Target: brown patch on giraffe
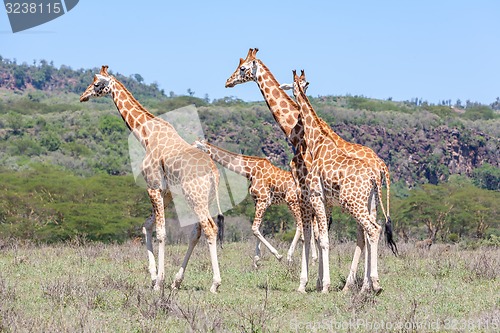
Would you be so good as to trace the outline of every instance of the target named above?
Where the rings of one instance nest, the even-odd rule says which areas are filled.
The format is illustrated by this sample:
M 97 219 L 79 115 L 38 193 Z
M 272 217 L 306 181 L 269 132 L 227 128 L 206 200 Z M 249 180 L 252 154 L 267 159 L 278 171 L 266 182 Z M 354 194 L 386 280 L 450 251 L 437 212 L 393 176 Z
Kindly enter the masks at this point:
M 278 103 L 274 100 L 270 100 L 268 104 L 269 104 L 270 107 L 275 107 L 277 104 Z
M 296 123 L 296 119 L 293 116 L 289 115 L 286 119 L 287 125 L 288 123 L 291 127 L 292 126 Z
M 274 98 L 278 98 L 280 97 L 280 93 L 278 89 L 274 89 L 272 92 L 272 94 Z
M 129 100 L 126 100 L 123 104 L 124 107 L 128 109 L 131 109 L 132 107 L 132 105 Z
M 287 105 L 286 101 L 281 101 L 280 103 L 280 107 L 283 108 L 283 109 L 288 107 L 288 103 Z

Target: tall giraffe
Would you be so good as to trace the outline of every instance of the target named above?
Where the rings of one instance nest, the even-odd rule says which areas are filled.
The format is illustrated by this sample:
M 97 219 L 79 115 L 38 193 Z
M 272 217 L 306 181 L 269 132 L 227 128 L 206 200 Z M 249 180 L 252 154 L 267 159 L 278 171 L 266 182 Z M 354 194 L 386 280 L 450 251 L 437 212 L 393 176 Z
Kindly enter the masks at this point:
M 378 189 L 382 189 L 382 177 L 385 178 L 387 190 L 386 193 L 386 202 L 387 212 L 383 211 L 385 206 L 381 205 L 383 213 L 386 217 L 385 232 L 387 243 L 395 255 L 397 255 L 397 246 L 393 240 L 392 231 L 392 225 L 389 212 L 390 206 L 390 174 L 388 168 L 385 163 L 371 148 L 358 144 L 349 142 L 340 137 L 330 126 L 319 117 L 316 118 L 323 131 L 327 133 L 341 151 L 345 154 L 351 157 L 361 159 L 370 165 L 372 169 L 376 171 L 377 178 L 376 179 Z M 355 280 L 360 256 L 365 245 L 365 238 L 363 235 L 363 230 L 361 225 L 357 224 L 358 228 L 357 233 L 357 241 L 352 263 L 350 269 L 343 291 L 347 291 L 355 286 Z M 305 92 L 308 87 L 309 83 L 306 79 L 304 71 L 302 69 L 301 74 L 298 78 L 298 83 Z M 293 84 L 282 84 L 280 87 L 285 90 L 293 89 Z M 376 208 L 370 212 L 376 219 L 377 213 Z
M 298 104 L 280 87 L 280 85 L 271 72 L 260 59 L 256 58 L 257 49 L 250 49 L 245 59 L 241 58 L 238 66 L 234 73 L 226 80 L 226 87 L 234 87 L 235 85 L 251 81 L 256 82 L 269 108 L 285 135 L 292 145 L 296 156 L 301 150 L 301 139 L 303 135 L 302 123 L 297 122 L 300 113 Z M 322 119 L 319 119 L 321 126 L 331 131 L 332 139 L 337 141 L 341 148 L 346 149 L 346 153 L 352 156 L 365 156 L 368 162 L 373 157 L 379 158 L 370 148 L 361 145 L 351 144 L 341 138 L 335 133 L 331 129 Z M 361 253 L 361 250 L 364 246 L 364 238 L 358 227 L 357 244 L 350 271 L 344 291 L 354 284 L 358 264 Z M 390 182 L 388 170 L 381 160 L 381 169 L 386 179 L 387 189 L 387 199 L 389 195 Z M 309 158 L 309 154 L 305 153 L 303 157 L 305 164 L 310 163 Z M 304 79 L 301 83 L 306 90 L 308 84 Z M 302 291 L 304 285 L 302 281 L 298 291 Z M 293 164 L 299 160 L 295 155 L 294 157 Z M 306 280 L 302 275 L 301 281 Z M 387 201 L 387 207 L 389 207 L 389 201 Z M 307 169 L 307 165 L 302 166 Z M 304 274 L 304 266 L 302 271 Z
M 298 120 L 300 114 L 298 105 L 283 89 L 279 88 L 279 84 L 272 74 L 268 69 L 256 56 L 258 49 L 250 49 L 245 59 L 241 58 L 238 66 L 234 73 L 226 80 L 226 87 L 233 87 L 238 84 L 253 81 L 257 83 L 264 98 L 273 116 L 293 148 L 294 155 L 291 162 L 291 171 L 299 190 L 299 199 L 301 211 L 301 216 L 303 224 L 304 244 L 302 252 L 300 283 L 298 289 L 299 292 L 304 292 L 308 281 L 308 273 L 311 227 L 314 221 L 314 211 L 307 198 L 308 187 L 306 183 L 307 179 L 306 176 L 311 165 L 311 158 L 304 141 L 303 136 L 303 126 Z M 326 254 L 329 250 L 328 239 L 322 241 L 318 252 L 322 251 Z M 324 285 L 323 292 L 328 292 L 329 283 L 323 283 L 318 280 L 317 287 Z M 319 266 L 320 271 L 323 267 L 328 267 L 328 262 L 322 263 L 320 259 Z M 328 256 L 323 254 L 322 259 L 328 261 Z M 314 223 L 315 235 L 317 230 L 317 223 Z
M 172 199 L 172 188 L 179 188 L 198 219 L 190 236 L 189 246 L 180 269 L 175 277 L 172 288 L 178 288 L 183 280 L 186 267 L 193 250 L 199 240 L 202 229 L 208 242 L 213 271 L 213 281 L 210 291 L 216 293 L 221 281 L 217 256 L 216 241 L 219 223 L 222 227 L 222 216 L 220 212 L 218 193 L 219 174 L 215 164 L 207 155 L 193 147 L 182 139 L 171 124 L 149 113 L 116 78 L 108 73 L 108 66 L 102 66 L 100 73 L 95 75 L 93 81 L 81 96 L 80 101 L 85 102 L 92 98 L 103 97 L 110 94 L 117 108 L 126 124 L 145 149 L 146 153 L 142 165 L 142 173 L 147 185 L 147 189 L 152 205 L 152 213 L 144 224 L 143 231 L 145 235 L 151 279 L 156 291 L 163 286 L 164 278 L 164 270 L 165 242 L 166 236 L 164 210 L 167 205 Z M 215 197 L 219 210 L 217 225 L 210 216 L 209 205 Z M 156 227 L 156 235 L 158 242 L 158 266 L 156 266 L 152 243 L 153 223 Z
M 226 168 L 247 178 L 250 182 L 249 191 L 255 202 L 255 216 L 252 226 L 252 230 L 257 239 L 254 261 L 254 265 L 256 268 L 261 255 L 260 250 L 261 241 L 279 261 L 282 257 L 278 252 L 263 236 L 259 230 L 265 212 L 269 206 L 286 203 L 293 215 L 296 221 L 296 232 L 293 240 L 288 252 L 287 257 L 288 262 L 292 262 L 292 256 L 298 241 L 302 233 L 302 222 L 300 214 L 299 202 L 297 194 L 297 187 L 290 171 L 283 170 L 275 166 L 266 158 L 245 155 L 233 153 L 209 143 L 205 139 L 194 143 L 196 147 L 209 154 L 212 159 Z M 315 252 L 313 247 L 313 261 L 315 258 Z M 311 239 L 313 245 L 315 239 Z
M 365 278 L 363 282 L 362 291 L 373 290 L 376 294 L 382 290 L 379 284 L 377 261 L 378 251 L 378 243 L 381 230 L 381 226 L 377 223 L 375 213 L 377 203 L 380 203 L 381 189 L 377 184 L 377 176 L 380 172 L 362 159 L 350 156 L 338 147 L 336 142 L 332 140 L 328 132 L 321 125 L 318 117 L 305 94 L 298 75 L 293 70 L 294 80 L 294 95 L 300 108 L 300 120 L 304 126 L 304 137 L 312 157 L 312 166 L 311 171 L 308 175 L 310 179 L 310 198 L 320 225 L 320 236 L 326 222 L 324 215 L 324 204 L 338 202 L 345 211 L 349 212 L 362 227 L 367 239 L 365 243 Z M 319 272 L 327 275 L 327 266 L 324 272 Z M 324 277 L 323 281 L 328 281 L 328 277 Z

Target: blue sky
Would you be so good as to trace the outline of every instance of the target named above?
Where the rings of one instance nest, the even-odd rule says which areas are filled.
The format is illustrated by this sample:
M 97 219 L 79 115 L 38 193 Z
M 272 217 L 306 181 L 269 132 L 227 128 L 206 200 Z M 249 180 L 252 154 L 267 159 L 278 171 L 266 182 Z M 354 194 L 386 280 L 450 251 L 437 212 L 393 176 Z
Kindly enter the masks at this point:
M 197 96 L 215 98 L 233 96 L 246 100 L 263 100 L 255 83 L 249 83 L 229 89 L 224 88 L 225 81 L 235 69 L 240 57 L 245 57 L 249 47 L 258 47 L 260 58 L 282 83 L 291 81 L 291 69 L 305 69 L 311 85 L 308 91 L 311 95 L 338 95 L 351 94 L 383 99 L 406 100 L 416 97 L 436 103 L 445 99 L 491 103 L 500 93 L 500 0 L 452 1 L 447 0 L 391 1 L 382 0 L 334 1 L 190 1 L 89 1 L 81 0 L 76 7 L 65 15 L 43 25 L 15 34 L 11 32 L 5 8 L 0 7 L 0 55 L 20 63 L 43 59 L 54 62 L 55 66 L 68 65 L 75 69 L 97 67 L 107 63 L 112 71 L 127 75 L 140 73 L 147 83 L 157 82 L 167 93 L 185 94 L 189 87 Z

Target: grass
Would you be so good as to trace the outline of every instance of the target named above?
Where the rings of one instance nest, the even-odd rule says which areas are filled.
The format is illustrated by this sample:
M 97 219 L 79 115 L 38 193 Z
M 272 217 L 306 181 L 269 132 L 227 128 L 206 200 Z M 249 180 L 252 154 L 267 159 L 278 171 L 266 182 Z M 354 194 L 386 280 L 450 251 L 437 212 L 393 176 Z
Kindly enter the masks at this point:
M 311 268 L 310 281 L 307 295 L 298 294 L 299 260 L 297 253 L 293 265 L 289 267 L 266 252 L 258 270 L 252 268 L 252 257 L 255 244 L 252 240 L 227 244 L 219 253 L 222 282 L 218 295 L 212 295 L 209 290 L 212 274 L 206 243 L 202 240 L 193 253 L 181 290 L 172 292 L 167 288 L 162 292 L 151 291 L 145 249 L 141 244 L 130 242 L 119 245 L 109 245 L 76 241 L 67 244 L 35 246 L 18 242 L 4 243 L 0 251 L 0 332 L 306 332 L 336 332 L 340 331 L 371 332 L 424 332 L 428 331 L 481 332 L 498 331 L 500 324 L 500 249 L 485 248 L 466 250 L 436 245 L 430 251 L 415 249 L 413 245 L 400 244 L 401 256 L 395 259 L 386 248 L 381 251 L 379 273 L 384 291 L 378 296 L 361 297 L 355 293 L 342 294 L 339 290 L 348 271 L 354 244 L 336 244 L 331 247 L 331 261 L 332 291 L 327 296 L 314 291 L 317 266 Z M 169 245 L 166 251 L 166 268 L 167 284 L 175 274 L 186 250 L 186 245 Z M 280 243 L 277 248 L 285 254 L 288 244 Z

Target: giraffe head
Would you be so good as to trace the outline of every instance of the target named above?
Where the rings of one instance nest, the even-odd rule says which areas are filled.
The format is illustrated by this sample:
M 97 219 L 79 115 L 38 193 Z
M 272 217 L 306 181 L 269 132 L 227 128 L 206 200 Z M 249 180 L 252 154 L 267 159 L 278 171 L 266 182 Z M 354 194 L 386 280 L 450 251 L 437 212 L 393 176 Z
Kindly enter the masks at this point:
M 309 84 L 309 83 L 306 79 L 304 70 L 301 70 L 301 75 L 299 76 L 297 75 L 296 70 L 293 70 L 293 94 L 296 99 L 301 93 L 305 94 L 305 90 L 306 91 Z
M 258 67 L 256 56 L 257 51 L 258 53 L 258 48 L 253 48 L 255 49 L 250 48 L 247 55 L 245 59 L 240 58 L 239 64 L 237 68 L 233 74 L 227 79 L 225 86 L 226 88 L 233 87 L 238 84 L 244 83 L 250 81 L 256 81 L 257 65 Z
M 297 95 L 295 89 L 294 89 L 297 83 L 297 88 L 300 86 L 305 94 L 309 85 L 309 83 L 306 79 L 304 70 L 301 70 L 301 74 L 300 76 L 296 75 L 296 71 L 294 69 L 293 71 L 293 75 L 294 79 L 293 83 L 289 84 L 281 84 L 280 87 L 284 90 L 289 90 L 293 89 L 295 98 Z
M 110 81 L 114 78 L 108 74 L 107 70 L 109 66 L 103 65 L 99 74 L 95 74 L 94 79 L 92 84 L 90 84 L 83 94 L 80 97 L 80 102 L 85 102 L 92 98 L 96 98 L 105 96 L 111 93 Z

